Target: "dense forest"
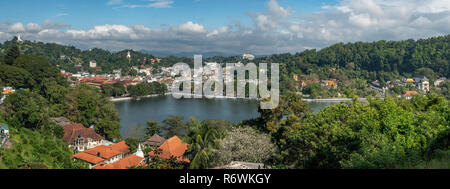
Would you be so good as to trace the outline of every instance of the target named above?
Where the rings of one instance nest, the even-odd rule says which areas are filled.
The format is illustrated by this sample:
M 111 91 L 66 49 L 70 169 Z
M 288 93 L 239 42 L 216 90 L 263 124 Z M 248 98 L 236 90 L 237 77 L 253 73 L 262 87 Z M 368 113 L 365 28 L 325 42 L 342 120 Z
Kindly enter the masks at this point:
M 63 128 L 50 120 L 51 117 L 67 117 L 74 123 L 80 123 L 87 127 L 93 126 L 98 133 L 107 139 L 113 141 L 121 139 L 120 128 L 120 118 L 113 104 L 98 89 L 83 85 L 71 87 L 56 67 L 51 65 L 47 59 L 32 55 L 24 55 L 18 47 L 14 45 L 5 52 L 5 56 L 0 61 L 0 87 L 9 86 L 15 88 L 16 92 L 7 96 L 0 108 L 0 122 L 9 124 L 10 130 L 12 147 L 8 149 L 0 148 L 0 168 L 85 168 L 84 165 L 72 160 L 73 151 L 61 139 L 64 133 Z

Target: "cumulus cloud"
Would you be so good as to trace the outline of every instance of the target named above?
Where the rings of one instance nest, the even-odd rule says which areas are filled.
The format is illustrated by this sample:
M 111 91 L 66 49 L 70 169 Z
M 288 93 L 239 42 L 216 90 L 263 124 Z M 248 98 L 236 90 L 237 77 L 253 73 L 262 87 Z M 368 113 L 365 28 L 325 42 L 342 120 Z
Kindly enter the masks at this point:
M 130 3 L 123 0 L 111 0 L 107 2 L 107 5 L 113 6 L 117 6 L 114 8 L 146 8 L 144 7 L 151 8 L 172 8 L 172 6 L 174 3 L 174 1 L 172 0 L 141 0 L 145 2 L 143 3 L 136 3 L 132 2 Z
M 86 30 L 71 29 L 69 24 L 46 21 L 42 24 L 30 23 L 12 23 L 6 22 L 0 23 L 0 40 L 8 40 L 18 33 L 21 33 L 24 39 L 69 44 L 85 49 L 96 47 L 112 50 L 132 49 L 145 50 L 152 52 L 189 53 L 195 54 L 216 52 L 223 54 L 241 54 L 245 52 L 261 55 L 265 55 L 274 53 L 297 52 L 312 48 L 322 48 L 338 42 L 372 41 L 381 40 L 403 40 L 411 38 L 425 38 L 440 35 L 448 35 L 450 31 L 450 0 L 430 0 L 426 1 L 414 0 L 343 0 L 334 5 L 324 5 L 320 12 L 295 15 L 290 7 L 283 7 L 275 0 L 268 0 L 266 4 L 266 12 L 251 12 L 247 14 L 253 21 L 253 26 L 241 25 L 238 20 L 235 25 L 231 25 L 208 29 L 201 24 L 190 21 L 180 25 L 163 28 L 151 28 L 141 25 L 128 26 L 122 25 L 99 25 Z M 125 1 L 110 2 L 124 5 Z M 163 1 L 152 0 L 147 3 L 155 3 Z
M 25 28 L 22 23 L 18 22 L 20 23 L 16 23 L 10 26 L 9 29 L 10 32 L 17 32 L 15 33 L 20 32 L 24 32 L 25 30 Z
M 197 32 L 202 33 L 206 31 L 204 26 L 199 24 L 194 23 L 191 21 L 188 22 L 179 26 L 179 30 L 181 31 L 188 32 Z

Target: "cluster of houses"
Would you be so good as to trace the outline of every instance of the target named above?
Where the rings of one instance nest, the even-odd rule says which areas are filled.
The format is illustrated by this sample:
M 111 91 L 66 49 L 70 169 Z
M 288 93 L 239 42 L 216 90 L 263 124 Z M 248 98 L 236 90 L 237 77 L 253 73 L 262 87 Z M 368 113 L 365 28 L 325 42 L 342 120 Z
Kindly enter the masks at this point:
M 337 88 L 338 86 L 339 81 L 337 79 L 321 80 L 317 80 L 305 79 L 305 75 L 303 74 L 295 74 L 294 73 L 293 78 L 295 81 L 300 83 L 301 84 L 296 86 L 299 87 L 303 88 L 309 85 L 314 84 L 320 84 L 321 86 L 333 88 Z
M 145 82 L 149 83 L 156 82 L 163 83 L 169 86 L 174 82 L 174 77 L 177 75 L 174 73 L 172 68 L 161 68 L 161 72 L 157 73 L 153 73 L 154 68 L 150 66 L 146 66 L 137 66 L 131 67 L 139 74 L 136 76 L 121 76 L 121 70 L 114 70 L 112 74 L 104 74 L 98 75 L 85 72 L 71 73 L 61 69 L 61 74 L 68 79 L 71 83 L 75 84 L 82 83 L 93 86 L 98 87 L 104 84 L 113 84 L 119 82 L 124 83 L 125 87 L 132 85 L 137 85 L 138 83 Z
M 430 92 L 431 88 L 431 84 L 429 79 L 422 75 L 411 78 L 404 78 L 386 82 L 387 86 L 382 86 L 381 82 L 377 80 L 370 83 L 371 90 L 376 90 L 382 94 L 386 94 L 389 89 L 392 89 L 397 86 L 407 87 L 409 84 L 414 86 L 419 90 L 415 91 L 407 91 L 399 97 L 410 99 L 415 95 L 424 94 Z M 294 74 L 293 77 L 294 80 L 299 83 L 298 87 L 304 88 L 305 87 L 312 84 L 320 84 L 325 87 L 337 88 L 339 81 L 335 79 L 318 81 L 320 80 L 311 80 L 305 79 L 305 74 Z M 445 78 L 440 78 L 434 82 L 434 86 L 439 89 L 440 84 L 447 80 Z
M 130 147 L 123 141 L 116 143 L 108 141 L 102 136 L 96 133 L 94 127 L 87 128 L 80 124 L 72 124 L 67 118 L 61 117 L 49 119 L 53 121 L 64 128 L 64 135 L 62 139 L 65 142 L 74 150 L 75 154 L 72 158 L 88 163 L 90 169 L 127 169 L 127 168 L 144 166 L 155 157 L 158 157 L 165 160 L 175 158 L 177 162 L 189 163 L 190 161 L 184 157 L 185 152 L 188 150 L 189 144 L 184 143 L 179 137 L 175 136 L 167 140 L 156 134 L 141 144 L 139 144 L 137 151 L 130 155 Z M 145 155 L 143 151 L 142 147 L 151 147 L 157 149 Z
M 392 81 L 387 82 L 388 86 L 387 88 L 391 89 L 397 86 L 407 87 L 409 85 L 415 86 L 417 89 L 417 91 L 407 91 L 399 97 L 409 99 L 407 100 L 412 99 L 413 96 L 423 94 L 430 92 L 431 88 L 432 85 L 430 81 L 426 76 L 421 75 L 413 78 L 404 78 Z M 443 78 L 438 79 L 434 82 L 434 86 L 435 88 L 439 88 L 441 83 L 442 83 L 447 80 L 444 76 Z

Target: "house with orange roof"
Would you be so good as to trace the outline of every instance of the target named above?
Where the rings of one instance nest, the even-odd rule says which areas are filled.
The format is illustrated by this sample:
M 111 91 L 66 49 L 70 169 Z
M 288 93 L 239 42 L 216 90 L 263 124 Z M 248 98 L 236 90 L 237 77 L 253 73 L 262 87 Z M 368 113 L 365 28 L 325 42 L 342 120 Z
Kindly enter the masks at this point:
M 129 168 L 134 167 L 146 166 L 145 159 L 145 158 L 134 155 L 130 155 L 120 160 L 113 163 L 108 164 L 104 165 L 100 164 L 92 168 L 95 169 L 125 169 Z
M 13 88 L 9 87 L 4 87 L 6 88 L 3 88 L 2 94 L 5 95 L 13 94 L 15 91 Z
M 324 82 L 324 86 L 328 87 L 332 87 L 337 88 L 337 80 L 325 80 Z
M 102 145 L 84 151 L 73 156 L 74 159 L 78 159 L 86 162 L 90 164 L 90 168 L 107 165 L 118 161 L 124 158 L 126 154 L 130 153 L 130 149 L 128 145 L 124 141 L 119 143 L 108 146 Z
M 153 151 L 148 153 L 148 154 L 151 160 L 152 157 L 158 157 L 162 159 L 167 160 L 173 158 L 177 159 L 177 162 L 184 163 L 190 163 L 190 160 L 184 157 L 185 152 L 188 150 L 189 144 L 182 142 L 182 141 L 179 137 L 175 136 L 167 140 L 157 149 Z
M 416 91 L 406 91 L 405 94 L 402 95 L 402 97 L 407 99 L 408 100 L 412 99 L 413 96 L 419 95 L 420 94 Z

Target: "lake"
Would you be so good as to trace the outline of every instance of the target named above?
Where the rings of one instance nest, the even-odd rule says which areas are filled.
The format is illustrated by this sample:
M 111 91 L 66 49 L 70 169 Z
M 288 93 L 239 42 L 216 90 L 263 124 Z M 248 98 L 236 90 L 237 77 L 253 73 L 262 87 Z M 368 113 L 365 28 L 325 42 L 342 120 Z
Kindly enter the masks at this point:
M 161 97 L 144 98 L 138 101 L 134 100 L 130 100 L 114 102 L 115 106 L 120 114 L 122 127 L 121 131 L 122 135 L 126 137 L 126 134 L 129 128 L 140 124 L 145 125 L 148 120 L 154 120 L 161 123 L 164 119 L 171 115 L 179 115 L 184 116 L 187 121 L 192 116 L 193 116 L 200 120 L 226 120 L 234 123 L 259 117 L 258 108 L 258 101 L 241 99 L 176 99 L 170 96 L 159 96 Z M 320 111 L 322 108 L 337 102 L 310 102 L 310 106 L 314 112 Z

